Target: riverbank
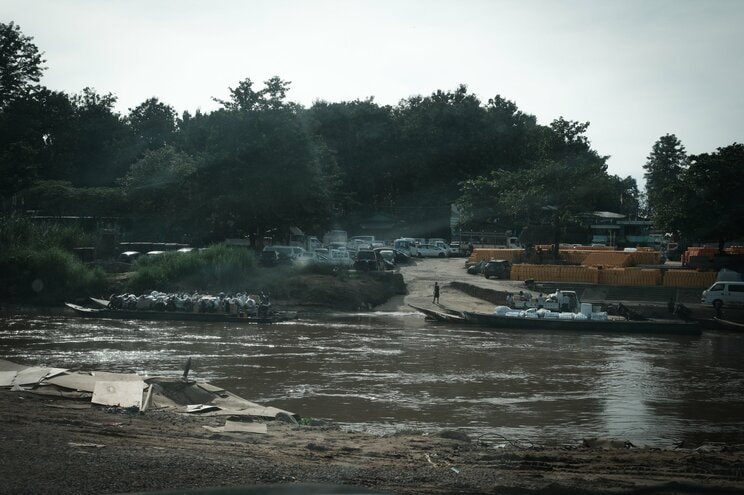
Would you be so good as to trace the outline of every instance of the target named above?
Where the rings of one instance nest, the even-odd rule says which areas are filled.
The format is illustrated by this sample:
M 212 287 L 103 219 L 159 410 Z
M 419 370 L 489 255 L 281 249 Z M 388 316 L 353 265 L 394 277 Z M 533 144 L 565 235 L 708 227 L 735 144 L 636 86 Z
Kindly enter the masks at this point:
M 339 493 L 339 487 L 363 487 L 375 493 L 414 494 L 451 493 L 506 493 L 510 494 L 557 493 L 653 493 L 658 494 L 739 493 L 744 484 L 744 450 L 738 445 L 681 446 L 665 450 L 635 447 L 622 440 L 585 439 L 568 445 L 535 445 L 494 437 L 472 438 L 452 430 L 426 435 L 411 431 L 384 437 L 343 431 L 331 425 L 319 426 L 293 425 L 276 421 L 266 423 L 266 433 L 216 433 L 204 428 L 224 423 L 224 418 L 181 415 L 160 410 L 140 414 L 68 400 L 42 398 L 26 393 L 0 391 L 0 421 L 2 432 L 0 474 L 3 483 L 0 492 L 18 494 L 97 494 L 236 487 L 259 487 L 255 493 L 265 493 L 269 486 L 295 487 L 291 493 L 309 493 L 306 484 L 322 485 L 321 493 Z
M 223 425 L 226 418 L 186 415 L 154 409 L 143 414 L 91 405 L 83 401 L 41 397 L 25 392 L 0 390 L 0 456 L 1 493 L 120 493 L 220 487 L 258 487 L 259 492 L 267 492 L 267 486 L 288 485 L 298 493 L 310 493 L 307 484 L 323 485 L 326 494 L 340 486 L 365 488 L 377 493 L 423 494 L 432 493 L 505 493 L 509 494 L 582 493 L 738 493 L 744 485 L 744 452 L 740 445 L 665 445 L 663 449 L 632 445 L 623 438 L 594 440 L 578 438 L 559 444 L 479 434 L 471 428 L 469 436 L 460 431 L 407 431 L 385 437 L 341 430 L 332 424 L 321 424 L 308 419 L 297 425 L 267 420 L 265 433 L 227 433 L 204 429 Z M 455 287 L 448 273 L 486 289 L 520 282 L 486 280 L 481 277 L 465 277 L 459 260 L 423 260 L 400 272 L 408 288 L 407 293 L 393 298 L 376 309 L 411 312 L 407 304 L 432 304 L 433 282 L 441 283 L 441 304 L 489 311 L 493 303 L 471 296 Z M 281 327 L 273 327 L 270 332 L 284 332 Z M 301 416 L 306 411 L 290 409 Z

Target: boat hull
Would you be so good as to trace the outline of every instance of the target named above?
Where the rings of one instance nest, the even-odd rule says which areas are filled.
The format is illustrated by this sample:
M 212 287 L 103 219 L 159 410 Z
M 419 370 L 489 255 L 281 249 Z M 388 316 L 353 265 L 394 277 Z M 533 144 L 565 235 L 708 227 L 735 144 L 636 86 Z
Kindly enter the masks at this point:
M 450 312 L 443 312 L 420 307 L 408 304 L 409 306 L 424 314 L 429 320 L 444 322 L 453 322 L 457 323 L 468 322 L 463 316 L 458 314 L 454 314 Z
M 744 332 L 744 323 L 736 322 L 715 317 L 713 320 L 719 328 L 722 328 L 728 330 L 735 331 Z
M 77 315 L 86 317 L 122 319 L 183 321 L 252 324 L 268 324 L 297 319 L 297 314 L 293 312 L 284 312 L 272 314 L 264 317 L 256 316 L 240 316 L 221 313 L 197 313 L 173 311 L 173 312 L 125 310 L 102 308 L 89 308 L 69 303 L 65 303 L 67 307 L 73 310 Z
M 644 321 L 622 320 L 568 320 L 541 318 L 510 317 L 491 314 L 463 311 L 463 315 L 469 322 L 498 329 L 536 330 L 549 331 L 563 331 L 629 333 L 697 335 L 701 334 L 701 325 L 697 322 L 686 322 L 671 320 L 650 320 Z

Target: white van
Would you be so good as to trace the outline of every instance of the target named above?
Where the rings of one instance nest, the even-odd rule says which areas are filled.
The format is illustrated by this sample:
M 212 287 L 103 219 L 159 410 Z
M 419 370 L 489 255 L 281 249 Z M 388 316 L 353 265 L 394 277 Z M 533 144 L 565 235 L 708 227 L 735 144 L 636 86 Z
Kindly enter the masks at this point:
M 730 307 L 737 306 L 744 306 L 744 282 L 722 281 L 718 281 L 706 290 L 702 292 L 701 303 L 710 304 L 718 308 L 726 306 Z

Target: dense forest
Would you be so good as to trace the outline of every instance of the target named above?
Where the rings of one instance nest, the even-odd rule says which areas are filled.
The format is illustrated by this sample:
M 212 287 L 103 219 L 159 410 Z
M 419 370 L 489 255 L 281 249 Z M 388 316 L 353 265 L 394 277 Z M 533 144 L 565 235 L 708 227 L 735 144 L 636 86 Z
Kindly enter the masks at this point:
M 116 216 L 135 237 L 169 241 L 189 239 L 201 245 L 231 237 L 245 237 L 258 244 L 265 234 L 286 232 L 290 225 L 318 235 L 334 225 L 353 232 L 361 220 L 382 214 L 411 226 L 410 235 L 446 234 L 452 203 L 461 209 L 463 227 L 520 230 L 527 225 L 549 225 L 555 240 L 586 211 L 611 211 L 633 216 L 649 214 L 665 229 L 692 240 L 740 237 L 742 212 L 736 197 L 742 183 L 742 145 L 735 144 L 712 153 L 689 157 L 673 134 L 659 139 L 645 164 L 649 201 L 644 201 L 634 178 L 608 174 L 605 156 L 593 149 L 585 134 L 589 124 L 559 118 L 544 126 L 500 94 L 483 101 L 464 86 L 403 99 L 396 105 L 380 105 L 371 99 L 342 102 L 317 101 L 307 109 L 289 99 L 290 83 L 275 76 L 259 85 L 247 78 L 230 87 L 215 111 L 178 114 L 168 103 L 152 97 L 122 115 L 115 110 L 117 96 L 87 87 L 72 95 L 39 85 L 47 62 L 31 38 L 12 22 L 0 25 L 0 192 L 4 216 L 30 211 L 48 215 Z M 705 212 L 725 200 L 727 210 L 711 223 Z

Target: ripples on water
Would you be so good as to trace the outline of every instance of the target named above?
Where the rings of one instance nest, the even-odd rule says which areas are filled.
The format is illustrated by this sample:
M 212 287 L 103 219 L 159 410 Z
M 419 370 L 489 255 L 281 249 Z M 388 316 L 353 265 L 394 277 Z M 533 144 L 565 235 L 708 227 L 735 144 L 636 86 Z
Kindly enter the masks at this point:
M 424 323 L 423 318 L 411 313 L 333 314 L 318 320 L 302 320 L 274 325 L 231 326 L 226 324 L 79 319 L 66 317 L 17 315 L 0 318 L 0 357 L 28 363 L 80 369 L 97 369 L 165 376 L 180 376 L 187 358 L 192 357 L 191 378 L 213 382 L 247 399 L 287 409 L 304 416 L 330 419 L 347 427 L 380 433 L 409 428 L 428 430 L 457 427 L 475 436 L 486 435 L 543 443 L 574 443 L 587 436 L 611 436 L 627 439 L 638 445 L 670 445 L 684 439 L 695 442 L 744 442 L 744 334 L 705 333 L 702 337 L 501 332 Z

